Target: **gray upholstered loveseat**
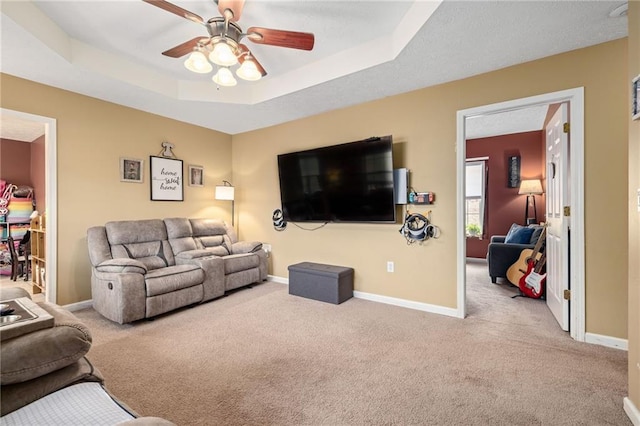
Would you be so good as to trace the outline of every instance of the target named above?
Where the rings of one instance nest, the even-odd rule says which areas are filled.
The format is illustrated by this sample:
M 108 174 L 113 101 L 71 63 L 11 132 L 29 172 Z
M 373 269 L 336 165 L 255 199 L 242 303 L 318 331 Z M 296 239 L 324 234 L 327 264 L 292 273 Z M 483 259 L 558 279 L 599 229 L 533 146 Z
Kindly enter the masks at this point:
M 87 232 L 89 253 L 92 266 L 92 296 L 94 309 L 106 317 L 121 324 L 152 317 L 178 308 L 203 302 L 223 296 L 226 291 L 262 281 L 267 278 L 267 258 L 260 242 L 239 241 L 234 229 L 221 220 L 203 219 L 170 218 L 162 220 L 158 219 L 108 222 L 105 226 L 91 227 Z

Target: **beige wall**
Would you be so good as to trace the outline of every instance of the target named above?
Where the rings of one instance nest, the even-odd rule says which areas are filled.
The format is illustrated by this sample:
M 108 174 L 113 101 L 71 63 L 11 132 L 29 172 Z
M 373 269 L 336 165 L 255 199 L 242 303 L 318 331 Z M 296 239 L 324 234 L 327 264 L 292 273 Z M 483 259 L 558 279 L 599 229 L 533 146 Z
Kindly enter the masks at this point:
M 240 193 L 238 206 L 240 233 L 273 245 L 271 274 L 287 278 L 287 266 L 300 261 L 314 261 L 355 267 L 355 290 L 456 308 L 456 112 L 461 109 L 583 86 L 585 90 L 585 120 L 586 301 L 586 327 L 588 332 L 623 338 L 627 338 L 627 220 L 628 118 L 627 39 L 616 41 L 547 58 L 474 77 L 379 100 L 265 129 L 233 136 L 233 179 Z M 441 237 L 421 245 L 408 246 L 398 232 L 399 225 L 332 224 L 315 231 L 302 230 L 290 224 L 284 232 L 276 232 L 271 225 L 271 213 L 280 205 L 276 154 L 392 133 L 400 158 L 395 159 L 396 165 L 411 168 L 411 185 L 418 190 L 436 192 L 436 204 L 427 208 L 413 206 L 412 211 L 424 213 L 431 209 L 433 222 L 443 230 Z M 394 261 L 396 273 L 386 273 L 386 261 Z
M 273 244 L 271 274 L 287 277 L 287 265 L 307 260 L 355 267 L 355 290 L 454 308 L 456 304 L 456 223 L 455 176 L 456 110 L 581 86 L 585 86 L 586 142 L 586 192 L 587 332 L 627 338 L 627 224 L 628 112 L 627 39 L 623 39 L 450 83 L 428 88 L 236 136 L 216 132 L 2 74 L 2 107 L 58 119 L 58 303 L 66 304 L 91 298 L 85 234 L 88 227 L 111 220 L 176 216 L 174 215 L 229 217 L 229 203 L 212 200 L 214 183 L 229 177 L 237 188 L 237 225 L 241 236 Z M 276 156 L 280 153 L 392 133 L 395 143 L 395 165 L 411 168 L 411 185 L 418 190 L 436 192 L 436 204 L 430 207 L 433 222 L 442 229 L 441 238 L 409 247 L 398 232 L 399 225 L 332 224 L 313 232 L 290 225 L 284 233 L 273 230 L 270 213 L 279 206 L 279 195 Z M 185 203 L 149 202 L 148 156 L 158 154 L 162 140 L 174 142 L 179 159 L 205 166 L 205 188 L 185 188 Z M 121 155 L 145 159 L 145 184 L 119 183 L 118 160 Z M 385 273 L 386 261 L 395 261 L 396 273 Z M 426 207 L 414 207 L 412 211 L 427 213 Z M 602 232 L 602 223 L 607 223 L 607 233 Z
M 640 190 L 640 120 L 629 122 L 629 287 L 628 321 L 629 327 L 629 355 L 628 359 L 629 365 L 629 396 L 636 407 L 640 410 L 640 261 L 640 213 L 638 209 L 637 191 Z M 629 21 L 629 40 L 628 44 L 629 60 L 627 85 L 636 76 L 640 74 L 640 1 L 629 1 L 628 17 Z
M 110 220 L 172 217 L 177 216 L 205 217 L 212 216 L 230 220 L 230 206 L 228 202 L 216 202 L 213 198 L 215 183 L 231 178 L 231 136 L 133 109 L 6 75 L 1 73 L 1 107 L 57 119 L 58 221 L 58 292 L 57 303 L 66 304 L 91 299 L 90 272 L 86 242 L 87 227 L 103 224 Z M 149 179 L 149 155 L 159 155 L 162 141 L 174 142 L 176 156 L 184 161 L 185 172 L 189 163 L 201 165 L 205 167 L 205 188 L 185 186 L 184 202 L 150 202 Z M 119 156 L 144 159 L 144 184 L 119 182 Z

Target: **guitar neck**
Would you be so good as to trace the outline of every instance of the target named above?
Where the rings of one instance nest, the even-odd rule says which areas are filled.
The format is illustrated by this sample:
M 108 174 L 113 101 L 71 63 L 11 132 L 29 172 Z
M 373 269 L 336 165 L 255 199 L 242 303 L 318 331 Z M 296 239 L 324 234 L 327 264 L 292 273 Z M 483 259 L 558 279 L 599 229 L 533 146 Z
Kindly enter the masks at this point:
M 534 267 L 534 272 L 538 273 L 539 274 L 544 266 L 546 262 L 546 253 L 543 253 L 541 257 Z

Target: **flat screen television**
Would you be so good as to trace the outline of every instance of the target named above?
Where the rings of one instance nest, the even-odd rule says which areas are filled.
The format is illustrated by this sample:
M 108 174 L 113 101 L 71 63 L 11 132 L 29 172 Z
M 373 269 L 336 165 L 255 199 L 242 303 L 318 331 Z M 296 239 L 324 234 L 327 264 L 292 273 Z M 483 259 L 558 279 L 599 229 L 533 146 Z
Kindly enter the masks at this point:
M 379 222 L 390 223 L 395 222 L 396 212 L 394 194 L 392 145 L 392 135 L 336 145 L 278 155 L 278 169 L 282 209 L 284 220 L 291 222 Z

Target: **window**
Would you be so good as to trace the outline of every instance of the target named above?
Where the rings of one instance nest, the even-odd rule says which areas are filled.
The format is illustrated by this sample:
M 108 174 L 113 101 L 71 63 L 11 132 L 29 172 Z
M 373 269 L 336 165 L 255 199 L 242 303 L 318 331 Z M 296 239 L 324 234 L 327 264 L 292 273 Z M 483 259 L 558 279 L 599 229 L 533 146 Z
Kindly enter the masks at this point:
M 465 227 L 467 236 L 473 236 L 482 237 L 484 228 L 484 223 L 486 176 L 486 163 L 485 159 L 475 159 L 466 161 L 466 181 L 465 204 Z

